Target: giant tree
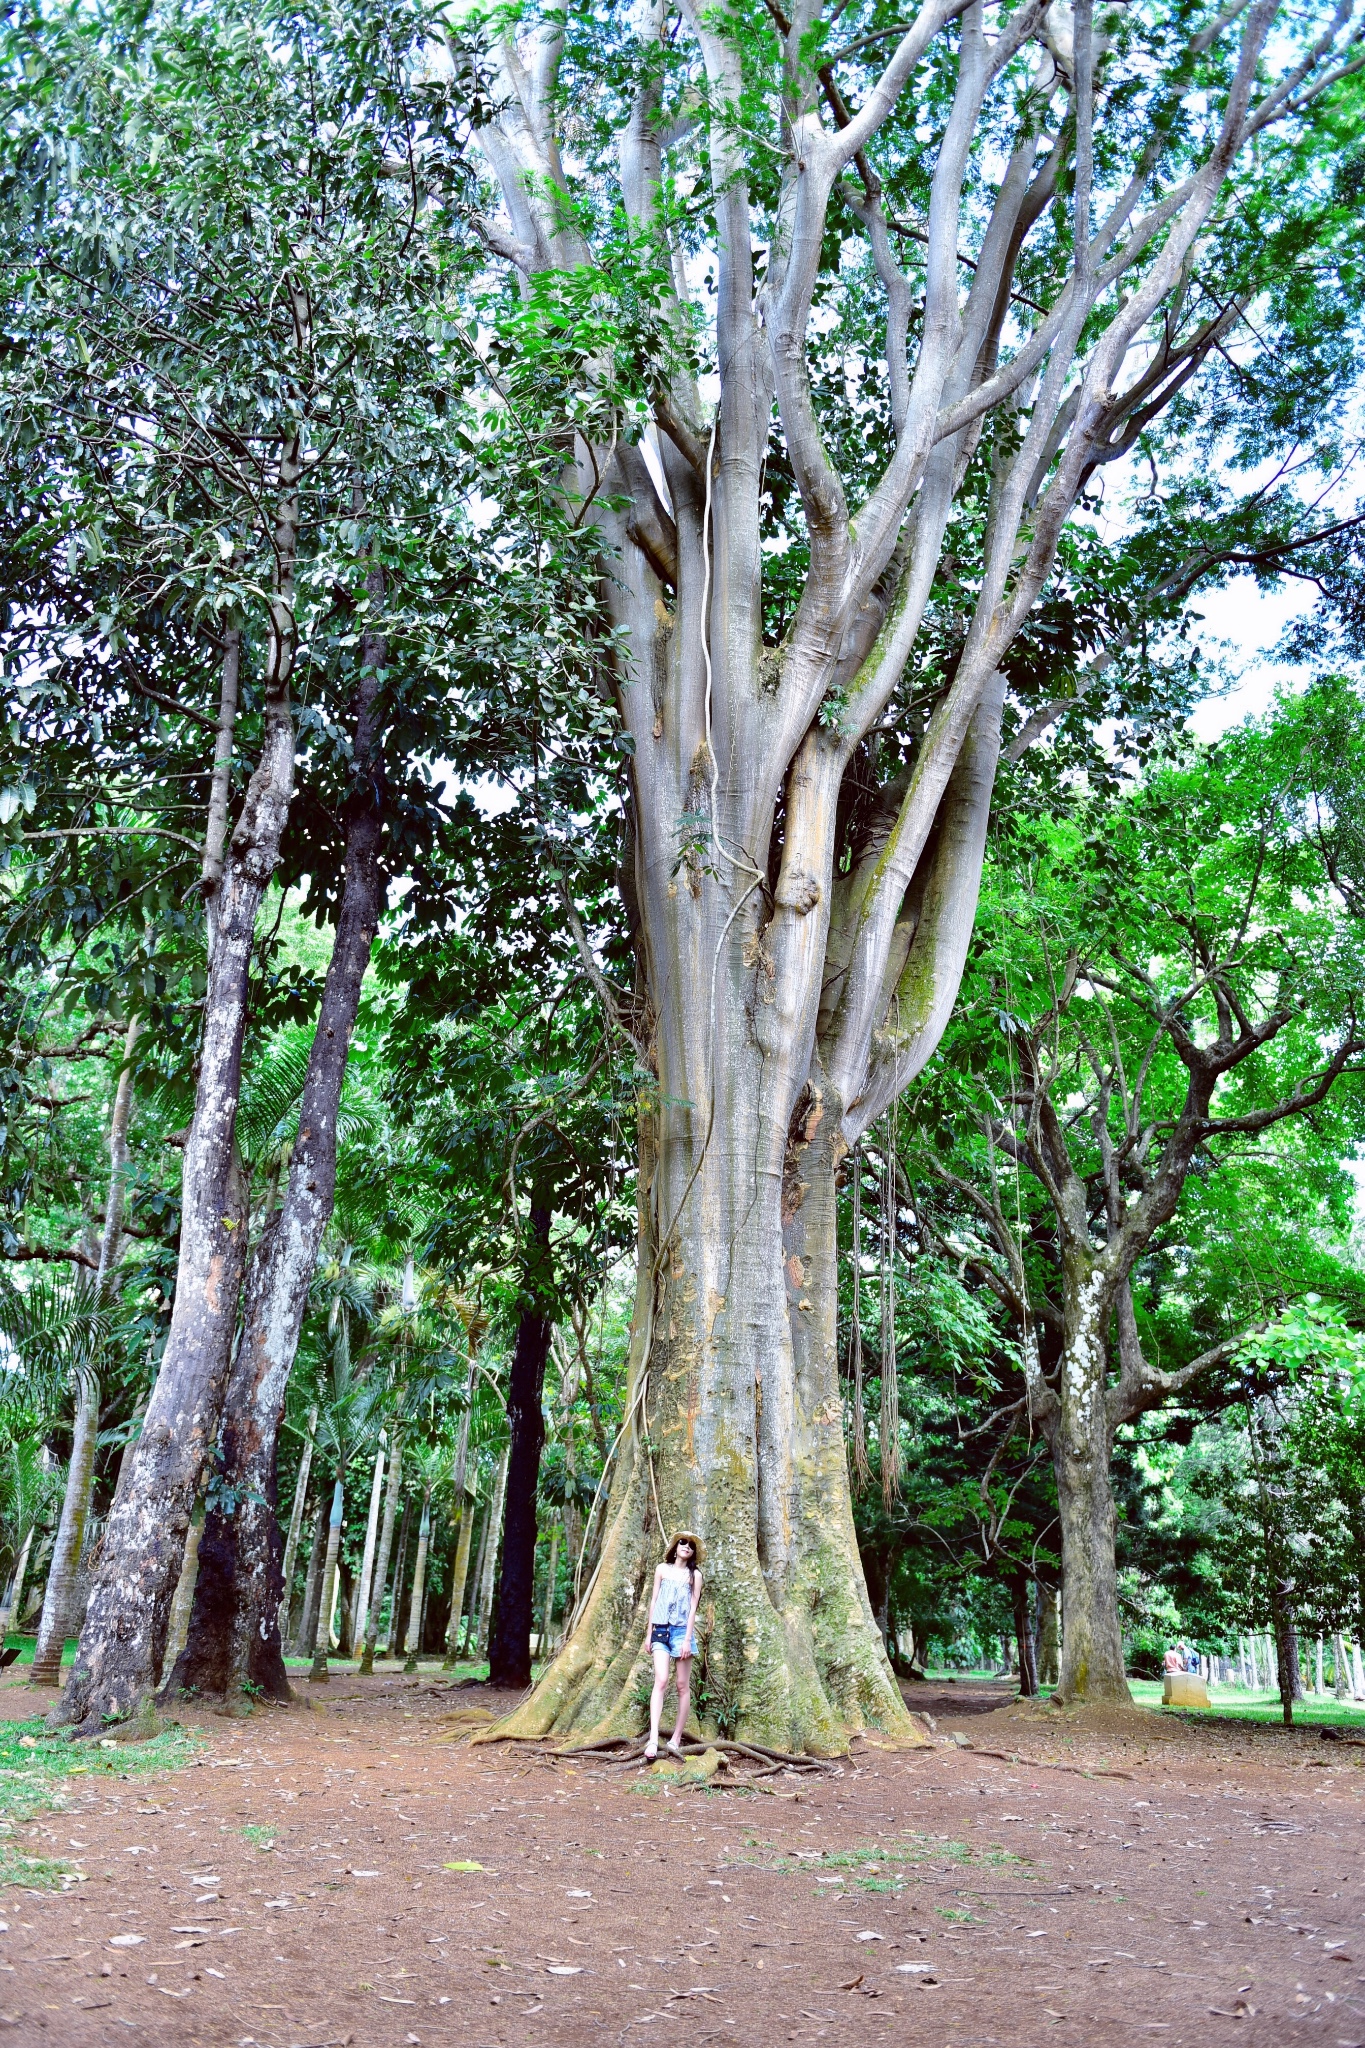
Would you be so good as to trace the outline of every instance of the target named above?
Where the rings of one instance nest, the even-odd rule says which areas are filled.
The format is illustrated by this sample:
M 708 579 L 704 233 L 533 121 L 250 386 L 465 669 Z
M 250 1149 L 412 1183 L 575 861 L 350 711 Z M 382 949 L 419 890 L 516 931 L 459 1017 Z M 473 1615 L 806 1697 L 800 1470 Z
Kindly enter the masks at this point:
M 565 503 L 601 544 L 600 656 L 628 758 L 623 884 L 636 987 L 621 1001 L 584 947 L 585 966 L 651 1069 L 640 1138 L 639 1260 L 631 1391 L 600 1562 L 568 1645 L 515 1725 L 524 1732 L 628 1724 L 634 1712 L 642 1597 L 667 1529 L 695 1525 L 710 1545 L 703 1655 L 706 1693 L 726 1725 L 786 1747 L 837 1746 L 866 1722 L 911 1732 L 870 1611 L 853 1535 L 835 1359 L 835 1177 L 843 1154 L 929 1060 L 951 1010 L 973 921 L 1011 649 L 1053 574 L 1067 519 L 1096 469 L 1120 457 L 1218 352 L 1259 346 L 1242 309 L 1276 278 L 1286 223 L 1311 240 L 1293 157 L 1305 109 L 1361 60 L 1341 20 L 1291 18 L 1268 0 L 1224 10 L 1013 6 L 928 0 L 909 24 L 876 5 L 658 3 L 635 14 L 533 8 L 489 18 L 490 116 L 477 132 L 494 186 L 482 233 L 509 279 L 493 370 L 514 417 L 559 419 Z

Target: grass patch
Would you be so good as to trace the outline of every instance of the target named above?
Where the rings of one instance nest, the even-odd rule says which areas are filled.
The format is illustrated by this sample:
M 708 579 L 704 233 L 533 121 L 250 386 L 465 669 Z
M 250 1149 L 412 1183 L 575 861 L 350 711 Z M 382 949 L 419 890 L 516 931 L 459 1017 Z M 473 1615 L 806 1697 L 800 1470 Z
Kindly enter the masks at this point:
M 261 1851 L 273 1850 L 277 1838 L 276 1831 L 268 1826 L 254 1825 L 244 1826 L 241 1830 L 243 1839 Z
M 1019 1875 L 1032 1875 L 1021 1868 L 1023 1859 L 999 1847 L 978 1851 L 964 1843 L 947 1838 L 916 1836 L 884 1846 L 876 1845 L 803 1857 L 780 1856 L 764 1866 L 788 1874 L 822 1875 L 833 1872 L 859 1890 L 874 1893 L 899 1893 L 922 1873 L 954 1874 L 968 1868 L 977 1869 L 1013 1865 Z M 834 1893 L 834 1886 L 827 1882 L 819 1888 Z
M 201 1738 L 175 1726 L 143 1742 L 132 1744 L 105 1738 L 96 1743 L 74 1743 L 64 1731 L 54 1735 L 40 1718 L 27 1721 L 0 1722 L 0 1887 L 17 1884 L 36 1889 L 67 1888 L 81 1881 L 82 1873 L 68 1861 L 27 1855 L 16 1846 L 17 1829 L 43 1813 L 64 1810 L 69 1804 L 69 1780 L 84 1777 L 134 1778 L 183 1767 L 206 1746 Z
M 1282 1711 L 1278 1692 L 1251 1692 L 1239 1688 L 1210 1686 L 1210 1709 L 1168 1709 L 1202 1718 L 1208 1716 L 1282 1726 Z M 1365 1702 L 1337 1701 L 1332 1696 L 1310 1696 L 1294 1705 L 1294 1725 L 1337 1726 L 1365 1735 Z M 1161 1707 L 1162 1684 L 1158 1681 L 1130 1679 L 1129 1684 L 1134 1700 L 1142 1706 Z

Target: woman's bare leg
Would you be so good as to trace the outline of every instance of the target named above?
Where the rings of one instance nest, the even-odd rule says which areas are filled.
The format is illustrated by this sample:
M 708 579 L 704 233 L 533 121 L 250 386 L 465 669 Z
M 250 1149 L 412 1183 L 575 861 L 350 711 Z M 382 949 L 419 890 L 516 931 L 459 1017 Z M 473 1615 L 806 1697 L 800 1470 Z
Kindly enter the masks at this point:
M 655 1645 L 652 1651 L 655 1677 L 651 1698 L 650 1717 L 650 1733 L 645 1755 L 647 1759 L 653 1759 L 658 1753 L 660 1723 L 664 1697 L 669 1677 L 670 1659 L 667 1649 L 660 1645 Z
M 678 1705 L 675 1729 L 668 1746 L 676 1751 L 680 1748 L 690 1705 L 690 1679 L 693 1657 L 688 1655 L 678 1658 L 676 1665 L 677 1697 Z

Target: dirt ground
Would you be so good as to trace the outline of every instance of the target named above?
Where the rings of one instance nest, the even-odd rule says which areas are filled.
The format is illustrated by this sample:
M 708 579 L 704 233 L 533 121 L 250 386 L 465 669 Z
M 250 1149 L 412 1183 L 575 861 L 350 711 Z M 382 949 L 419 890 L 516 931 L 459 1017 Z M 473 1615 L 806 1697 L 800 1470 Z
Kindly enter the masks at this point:
M 999 1689 L 917 1686 L 907 1697 L 934 1721 L 934 1746 L 910 1753 L 868 1747 L 818 1779 L 777 1776 L 751 1788 L 669 1789 L 635 1770 L 467 1742 L 471 1709 L 511 1704 L 484 1689 L 339 1674 L 302 1709 L 259 1709 L 245 1720 L 187 1716 L 208 1742 L 191 1768 L 153 1777 L 71 1780 L 69 1806 L 22 1829 L 26 1851 L 69 1858 L 87 1880 L 63 1895 L 10 1890 L 0 1900 L 0 2036 L 14 2043 L 225 2048 L 538 2048 L 538 2044 L 788 2043 L 832 2039 L 976 2048 L 1148 2043 L 1365 2046 L 1365 1749 L 1298 1733 L 1145 1716 L 1107 1730 L 1003 1705 Z M 0 1690 L 0 1715 L 31 1716 L 34 1694 L 15 1682 Z

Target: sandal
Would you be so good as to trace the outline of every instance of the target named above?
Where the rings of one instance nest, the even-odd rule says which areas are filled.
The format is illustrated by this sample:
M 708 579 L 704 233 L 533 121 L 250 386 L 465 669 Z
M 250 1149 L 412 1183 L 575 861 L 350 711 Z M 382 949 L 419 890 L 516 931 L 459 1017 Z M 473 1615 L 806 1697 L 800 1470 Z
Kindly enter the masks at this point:
M 666 1743 L 665 1747 L 676 1757 L 680 1759 L 683 1757 L 683 1751 L 681 1743 L 671 1740 Z
M 644 1760 L 648 1762 L 652 1762 L 657 1760 L 658 1754 L 657 1748 L 653 1749 L 646 1748 L 643 1754 Z

